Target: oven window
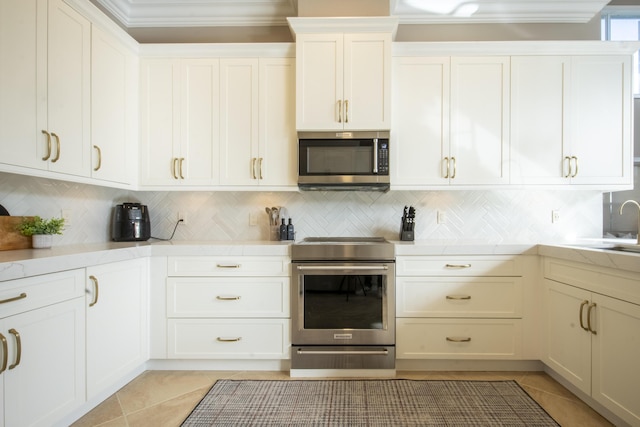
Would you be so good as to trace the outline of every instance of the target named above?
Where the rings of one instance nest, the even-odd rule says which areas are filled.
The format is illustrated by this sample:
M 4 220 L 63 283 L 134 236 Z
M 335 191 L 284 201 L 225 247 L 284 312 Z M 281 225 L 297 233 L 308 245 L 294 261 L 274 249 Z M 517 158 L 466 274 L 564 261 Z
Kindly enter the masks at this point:
M 384 276 L 380 275 L 304 275 L 304 329 L 383 329 L 383 284 Z

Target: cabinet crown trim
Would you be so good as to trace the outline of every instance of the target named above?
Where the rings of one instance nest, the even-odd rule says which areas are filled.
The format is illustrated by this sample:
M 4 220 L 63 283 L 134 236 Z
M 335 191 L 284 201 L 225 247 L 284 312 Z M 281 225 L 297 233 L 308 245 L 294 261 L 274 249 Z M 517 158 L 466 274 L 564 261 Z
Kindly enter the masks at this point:
M 640 42 L 627 41 L 623 42 L 607 41 L 490 41 L 486 42 L 393 42 L 392 56 L 416 56 L 433 55 L 444 56 L 467 55 L 505 55 L 509 56 L 526 55 L 583 55 L 607 55 L 634 54 L 640 47 Z
M 353 33 L 375 33 L 387 32 L 392 33 L 392 39 L 395 38 L 398 26 L 399 19 L 396 17 L 357 17 L 305 18 L 295 18 L 289 17 L 287 20 L 293 36 L 295 40 L 296 34 L 311 33 L 334 33 L 338 32 Z

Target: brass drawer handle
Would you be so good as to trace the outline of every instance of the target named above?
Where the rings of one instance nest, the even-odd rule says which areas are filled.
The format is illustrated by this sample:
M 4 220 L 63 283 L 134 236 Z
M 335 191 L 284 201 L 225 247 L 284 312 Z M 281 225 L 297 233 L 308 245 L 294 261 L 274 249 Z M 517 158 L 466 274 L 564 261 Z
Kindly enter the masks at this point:
M 445 268 L 452 269 L 462 269 L 471 268 L 472 265 L 470 264 L 447 264 L 446 263 Z
M 441 173 L 443 176 L 443 178 L 449 178 L 449 157 L 444 157 L 444 158 L 441 163 Z M 444 167 L 446 164 L 446 172 Z
M 95 296 L 94 301 L 89 304 L 89 307 L 92 307 L 97 304 L 99 295 L 99 286 L 98 279 L 94 276 L 92 275 L 88 278 L 94 283 L 95 291 Z
M 471 298 L 471 296 L 467 295 L 447 295 L 446 298 L 448 300 L 470 300 Z
M 20 335 L 17 330 L 16 330 L 12 328 L 8 332 L 13 335 L 14 335 L 16 342 L 17 351 L 16 358 L 14 363 L 10 365 L 8 369 L 13 369 L 19 365 L 21 360 L 22 347 L 21 343 L 21 339 Z
M 2 366 L 0 368 L 0 374 L 5 371 L 7 367 L 8 357 L 8 347 L 6 337 L 2 334 L 0 334 L 0 342 L 2 346 L 2 350 L 3 360 Z
M 180 158 L 179 163 L 179 175 L 180 179 L 185 179 L 184 176 L 183 171 L 185 158 Z
M 585 327 L 583 321 L 583 311 L 585 306 L 589 304 L 589 300 L 585 300 L 581 303 L 580 307 L 579 318 L 580 322 L 580 326 L 583 330 L 588 331 L 589 331 L 588 327 Z
M 179 179 L 178 175 L 177 174 L 178 167 L 177 162 L 178 164 L 179 159 L 174 157 L 172 160 L 172 175 L 175 180 Z
M 349 101 L 347 100 L 344 101 L 345 105 L 345 123 L 348 123 L 349 121 Z
M 464 342 L 469 342 L 471 341 L 471 337 L 446 337 L 446 341 L 451 342 L 459 342 L 457 343 Z
M 589 305 L 587 312 L 587 325 L 588 331 L 590 331 L 593 335 L 597 335 L 597 333 L 593 328 L 592 330 L 591 321 L 591 313 L 592 309 L 596 307 L 596 303 L 593 303 Z
M 0 304 L 8 303 L 11 302 L 27 298 L 27 294 L 23 292 L 18 296 L 10 298 L 4 300 L 0 300 Z
M 237 342 L 241 340 L 243 338 L 239 337 L 231 338 L 217 337 L 216 341 L 217 340 L 219 342 Z
M 261 156 L 258 160 L 258 161 L 259 179 L 262 180 L 263 178 L 263 169 L 262 167 L 263 159 Z
M 232 269 L 236 269 L 241 267 L 241 265 L 239 264 L 217 264 L 216 266 L 217 268 Z
M 456 171 L 457 167 L 456 163 L 456 159 L 455 157 L 451 157 L 452 162 L 453 166 L 453 171 L 451 175 L 451 179 L 454 179 L 456 176 Z
M 216 297 L 217 300 L 227 301 L 240 300 L 241 298 L 241 296 L 219 296 L 221 295 L 217 296 Z

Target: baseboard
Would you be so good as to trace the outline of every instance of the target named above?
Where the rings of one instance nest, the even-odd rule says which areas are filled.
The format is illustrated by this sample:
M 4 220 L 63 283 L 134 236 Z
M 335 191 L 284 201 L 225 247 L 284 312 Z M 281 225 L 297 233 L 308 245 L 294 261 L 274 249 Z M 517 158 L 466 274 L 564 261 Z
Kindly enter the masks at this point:
M 147 362 L 147 370 L 193 370 L 234 371 L 289 371 L 290 367 L 290 360 L 284 360 L 211 360 L 187 360 L 183 359 L 179 360 L 167 359 L 152 359 Z
M 540 371 L 544 370 L 544 364 L 538 360 L 442 360 L 422 359 L 418 360 L 414 359 L 396 359 L 396 371 Z

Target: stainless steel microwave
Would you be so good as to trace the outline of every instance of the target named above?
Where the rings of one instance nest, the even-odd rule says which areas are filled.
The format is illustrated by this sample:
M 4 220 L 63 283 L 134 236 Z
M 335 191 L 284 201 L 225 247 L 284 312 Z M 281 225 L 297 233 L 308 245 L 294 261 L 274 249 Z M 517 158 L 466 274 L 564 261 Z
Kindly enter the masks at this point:
M 298 185 L 301 190 L 348 190 L 387 191 L 390 187 L 389 162 L 389 131 L 385 132 L 302 132 L 298 134 L 298 151 L 299 155 L 298 170 Z

